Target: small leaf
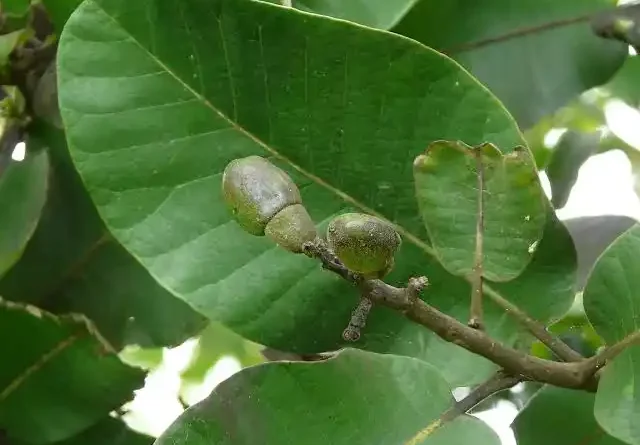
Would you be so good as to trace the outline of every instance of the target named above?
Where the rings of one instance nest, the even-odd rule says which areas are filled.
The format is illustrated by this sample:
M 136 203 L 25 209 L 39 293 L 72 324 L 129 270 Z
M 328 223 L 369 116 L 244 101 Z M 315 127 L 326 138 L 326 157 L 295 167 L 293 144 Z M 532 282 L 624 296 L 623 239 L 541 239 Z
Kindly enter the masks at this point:
M 483 275 L 491 281 L 509 281 L 520 275 L 531 260 L 534 251 L 532 247 L 541 239 L 545 221 L 545 208 L 544 195 L 539 183 L 534 163 L 527 150 L 521 147 L 504 156 L 494 145 L 486 144 L 472 148 L 460 142 L 437 141 L 429 145 L 425 155 L 418 156 L 414 164 L 414 174 L 416 193 L 421 215 L 439 259 L 448 271 L 457 275 L 467 276 L 472 274 L 475 264 L 477 236 L 483 237 L 481 250 Z
M 593 414 L 594 395 L 587 392 L 548 386 L 538 392 L 518 415 L 512 425 L 519 445 L 559 444 L 564 445 L 624 445 L 620 441 L 610 436 L 596 423 Z
M 0 356 L 11 359 L 4 360 L 0 372 L 0 424 L 7 433 L 10 441 L 14 439 L 36 445 L 63 440 L 81 432 L 132 398 L 134 390 L 142 386 L 145 372 L 123 365 L 109 344 L 105 342 L 86 319 L 80 316 L 70 316 L 56 317 L 32 306 L 15 304 L 0 300 L 0 338 L 5 339 L 0 348 Z
M 20 40 L 24 33 L 24 30 L 20 30 L 12 32 L 6 34 L 0 35 L 0 70 L 4 69 L 8 62 L 10 55 L 15 48 L 18 44 Z
M 588 160 L 591 155 L 595 154 L 599 147 L 600 136 L 600 132 L 588 133 L 583 133 L 576 131 L 569 130 L 563 134 L 557 145 L 553 151 L 550 160 L 545 169 L 550 182 L 552 193 L 552 203 L 556 209 L 563 208 L 569 197 L 569 195 L 577 179 L 580 167 Z
M 311 363 L 294 362 L 271 363 L 244 369 L 219 385 L 208 398 L 190 408 L 156 441 L 155 445 L 246 445 L 259 443 L 263 445 L 290 444 L 303 442 L 307 445 L 369 445 L 374 444 L 401 445 L 424 427 L 439 417 L 454 401 L 447 383 L 434 367 L 414 359 L 389 355 L 382 355 L 346 349 L 330 360 Z M 499 439 L 487 425 L 474 418 L 464 415 L 437 430 L 422 443 L 426 445 L 462 445 L 472 442 L 476 445 L 499 445 Z
M 6 234 L 0 237 L 0 277 L 19 259 L 27 243 L 35 231 L 38 222 L 46 199 L 49 175 L 49 161 L 47 152 L 43 150 L 39 151 L 30 150 L 23 161 L 10 161 L 6 169 L 0 172 L 0 233 Z
M 591 323 L 609 346 L 640 330 L 640 275 L 637 271 L 640 267 L 640 226 L 636 224 L 616 240 L 600 257 L 589 277 L 583 295 L 584 309 Z M 640 416 L 640 387 L 637 383 L 640 379 L 640 346 L 636 344 L 629 347 L 604 368 L 597 391 L 595 406 L 595 416 L 600 425 L 611 435 L 631 444 L 640 444 L 640 425 L 637 421 Z

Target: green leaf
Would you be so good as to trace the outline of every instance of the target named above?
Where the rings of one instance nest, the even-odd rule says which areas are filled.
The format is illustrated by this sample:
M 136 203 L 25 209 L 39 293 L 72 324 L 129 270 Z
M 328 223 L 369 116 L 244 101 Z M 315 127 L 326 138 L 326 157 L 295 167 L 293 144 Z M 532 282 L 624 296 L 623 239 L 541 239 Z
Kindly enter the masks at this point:
M 152 346 L 178 345 L 205 327 L 206 321 L 186 304 L 161 287 L 135 259 L 108 234 L 70 161 L 64 138 L 64 133 L 46 125 L 39 124 L 31 127 L 28 144 L 29 148 L 49 151 L 52 173 L 49 183 L 48 198 L 38 225 L 20 260 L 0 279 L 0 295 L 9 300 L 30 303 L 56 313 L 76 312 L 84 314 L 94 322 L 102 333 L 117 350 L 130 341 Z M 0 219 L 14 214 L 1 212 Z
M 114 418 L 109 416 L 77 435 L 68 439 L 52 444 L 53 445 L 150 445 L 154 443 L 154 438 L 131 430 L 121 419 Z M 12 445 L 28 445 L 18 443 L 14 444 L 12 441 Z
M 41 0 L 45 7 L 49 17 L 59 35 L 61 33 L 66 22 L 75 9 L 82 3 L 82 0 Z
M 0 9 L 2 13 L 11 15 L 20 16 L 25 15 L 31 3 L 31 0 L 3 0 L 2 4 Z
M 512 113 L 523 128 L 531 127 L 542 117 L 551 113 L 582 92 L 607 81 L 623 63 L 627 54 L 627 46 L 619 42 L 609 41 L 594 35 L 587 19 L 575 20 L 616 4 L 613 0 L 519 0 L 517 5 L 510 0 L 488 0 L 474 1 L 471 5 L 465 0 L 441 2 L 421 0 L 392 31 L 417 40 L 454 58 L 494 92 Z
M 396 223 L 405 239 L 389 281 L 400 286 L 415 273 L 424 273 L 431 280 L 427 298 L 436 306 L 461 320 L 468 316 L 469 283 L 447 273 L 435 259 L 417 209 L 411 163 L 429 142 L 442 139 L 510 147 L 524 143 L 515 123 L 490 93 L 451 60 L 407 38 L 260 2 L 217 0 L 119 2 L 111 0 L 89 0 L 74 13 L 61 37 L 58 62 L 59 98 L 73 160 L 101 215 L 113 234 L 162 285 L 213 320 L 218 321 L 252 341 L 280 350 L 309 353 L 338 349 L 343 345 L 341 334 L 358 299 L 351 286 L 321 268 L 314 260 L 282 250 L 265 238 L 249 236 L 233 221 L 221 197 L 221 173 L 230 160 L 254 154 L 266 156 L 288 172 L 300 188 L 305 205 L 322 232 L 333 215 L 351 210 L 377 213 Z M 464 384 L 482 380 L 494 365 L 438 338 L 392 311 L 374 309 L 358 347 L 421 357 L 435 363 L 454 382 Z M 546 318 L 559 315 L 551 312 L 572 302 L 573 250 L 570 240 L 555 257 L 536 252 L 546 262 L 529 267 L 522 275 L 535 294 L 515 280 L 513 297 Z M 512 344 L 516 338 L 502 311 L 489 307 L 485 316 L 488 326 L 495 322 L 499 340 Z M 545 236 L 565 239 L 566 229 L 550 222 Z
M 571 191 L 577 179 L 580 167 L 599 149 L 600 136 L 600 132 L 589 133 L 585 133 L 569 130 L 563 134 L 553 152 L 549 162 L 546 168 L 546 172 L 549 179 L 552 191 L 552 202 L 555 208 L 559 209 L 565 206 Z
M 412 6 L 420 0 L 397 0 L 393 1 L 383 0 L 360 0 L 345 2 L 341 0 L 292 0 L 293 7 L 305 11 L 334 17 L 358 23 L 375 28 L 388 29 L 396 25 Z M 272 3 L 281 4 L 281 0 L 267 0 Z
M 388 355 L 381 355 L 346 349 L 330 360 L 312 363 L 271 363 L 244 369 L 219 385 L 208 398 L 190 408 L 156 441 L 156 445 L 201 445 L 214 443 L 224 445 L 298 443 L 303 437 L 305 445 L 356 445 L 373 444 L 400 445 L 437 418 L 454 403 L 449 387 L 437 370 L 428 364 L 413 359 Z M 472 443 L 478 445 L 498 444 L 499 440 L 493 431 L 479 420 L 465 415 L 437 430 L 422 443 L 426 445 L 442 444 L 453 445 Z
M 144 374 L 141 370 L 126 366 L 117 357 L 109 344 L 103 340 L 92 325 L 83 317 L 74 315 L 57 317 L 29 305 L 19 305 L 0 300 L 0 338 L 18 340 L 3 342 L 0 356 L 12 358 L 5 361 L 0 369 L 0 424 L 11 440 L 23 441 L 33 445 L 49 443 L 66 439 L 84 430 L 132 398 L 134 390 L 142 386 Z
M 24 30 L 18 30 L 11 33 L 0 35 L 0 69 L 3 69 L 7 65 L 10 55 L 18 44 L 24 33 Z
M 603 215 L 599 216 L 572 218 L 563 221 L 569 232 L 575 244 L 578 260 L 577 280 L 576 287 L 577 290 L 582 290 L 587 280 L 588 276 L 599 257 L 612 242 L 635 224 L 636 220 L 629 217 L 617 215 Z
M 223 357 L 229 355 L 237 359 L 243 367 L 255 365 L 264 361 L 259 346 L 253 344 L 218 323 L 211 323 L 200 335 L 191 361 L 187 367 L 182 371 L 181 376 L 183 383 L 199 382 L 203 381 L 208 371 Z
M 628 58 L 622 67 L 611 80 L 604 87 L 610 94 L 624 101 L 629 105 L 633 107 L 640 107 L 640 89 L 638 86 L 638 78 L 640 78 L 640 57 L 636 56 Z
M 37 151 L 30 150 L 23 162 L 10 161 L 5 170 L 0 172 L 0 225 L 0 233 L 4 234 L 0 239 L 0 277 L 18 260 L 24 249 L 26 244 L 33 234 L 40 217 L 46 199 L 49 170 L 49 159 L 45 150 Z
M 640 226 L 636 224 L 621 236 L 602 254 L 590 275 L 584 291 L 583 298 L 585 311 L 594 328 L 609 346 L 640 330 L 640 286 L 638 254 L 640 250 Z M 640 415 L 640 388 L 637 384 L 640 380 L 640 346 L 636 345 L 628 348 L 605 367 L 600 379 L 595 405 L 595 417 L 604 430 L 613 436 L 631 444 L 640 444 L 640 426 L 637 421 Z
M 414 163 L 414 176 L 418 203 L 422 217 L 439 260 L 453 274 L 467 276 L 475 272 L 477 248 L 481 256 L 482 274 L 492 281 L 510 281 L 522 273 L 531 260 L 534 245 L 540 240 L 545 223 L 545 197 L 539 182 L 534 162 L 526 148 L 520 147 L 503 156 L 499 149 L 489 143 L 471 148 L 460 142 L 437 141 L 429 145 L 425 154 L 417 157 Z M 478 247 L 478 236 L 482 240 Z
M 532 398 L 523 411 L 519 413 L 512 425 L 519 445 L 559 444 L 566 445 L 622 445 L 623 443 L 605 433 L 595 421 L 593 414 L 594 395 L 587 392 L 546 386 Z

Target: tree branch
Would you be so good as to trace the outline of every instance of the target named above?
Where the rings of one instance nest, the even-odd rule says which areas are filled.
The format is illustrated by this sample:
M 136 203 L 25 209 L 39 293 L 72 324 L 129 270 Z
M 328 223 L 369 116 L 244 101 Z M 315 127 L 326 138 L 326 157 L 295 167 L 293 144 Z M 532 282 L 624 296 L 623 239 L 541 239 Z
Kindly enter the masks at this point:
M 640 331 L 637 331 L 609 347 L 605 348 L 602 352 L 586 360 L 594 369 L 599 370 L 623 351 L 627 348 L 633 345 L 640 345 Z
M 436 430 L 465 413 L 484 400 L 493 395 L 501 391 L 512 387 L 525 379 L 520 376 L 512 376 L 500 370 L 486 381 L 475 388 L 471 393 L 448 409 L 437 419 L 421 430 L 404 445 L 418 445 Z
M 544 325 L 535 320 L 515 305 L 504 298 L 492 288 L 485 287 L 485 294 L 495 303 L 511 316 L 515 318 L 539 340 L 545 345 L 560 359 L 567 362 L 575 362 L 584 360 L 583 356 L 571 348 L 561 340 L 549 332 Z
M 419 298 L 420 292 L 429 284 L 425 277 L 411 278 L 406 288 L 398 288 L 376 279 L 366 279 L 348 270 L 328 248 L 323 240 L 318 239 L 312 243 L 305 243 L 304 252 L 307 256 L 321 260 L 324 268 L 337 274 L 353 284 L 374 303 L 397 310 L 407 318 L 424 326 L 446 341 L 453 343 L 487 359 L 497 364 L 509 374 L 519 376 L 525 379 L 567 388 L 595 390 L 597 382 L 594 376 L 597 369 L 587 360 L 565 363 L 547 360 L 532 356 L 499 343 L 484 332 L 468 326 L 434 308 Z

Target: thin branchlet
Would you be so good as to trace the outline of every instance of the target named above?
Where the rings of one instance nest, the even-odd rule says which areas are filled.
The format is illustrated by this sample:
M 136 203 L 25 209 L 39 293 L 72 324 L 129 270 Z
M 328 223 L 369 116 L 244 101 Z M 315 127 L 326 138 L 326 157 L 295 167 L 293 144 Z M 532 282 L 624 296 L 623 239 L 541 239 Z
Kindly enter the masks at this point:
M 509 375 L 519 376 L 523 379 L 552 384 L 561 387 L 594 391 L 598 385 L 595 374 L 597 370 L 596 363 L 590 360 L 583 360 L 565 363 L 539 358 L 502 344 L 483 331 L 472 328 L 441 312 L 421 299 L 419 295 L 428 286 L 428 280 L 424 277 L 411 278 L 405 288 L 394 287 L 378 279 L 366 279 L 348 270 L 333 254 L 322 240 L 310 243 L 305 243 L 304 252 L 307 256 L 318 259 L 322 262 L 324 268 L 331 271 L 359 288 L 362 295 L 366 295 L 374 304 L 379 304 L 397 310 L 407 318 L 427 328 L 443 339 L 484 357 L 498 365 Z

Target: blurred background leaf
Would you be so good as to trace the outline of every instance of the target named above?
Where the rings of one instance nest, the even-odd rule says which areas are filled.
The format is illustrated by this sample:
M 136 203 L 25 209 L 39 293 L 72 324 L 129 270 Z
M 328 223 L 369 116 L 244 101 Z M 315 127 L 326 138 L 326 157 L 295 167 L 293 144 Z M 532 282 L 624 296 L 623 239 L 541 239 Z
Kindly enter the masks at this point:
M 0 356 L 12 358 L 4 361 L 0 370 L 0 426 L 7 434 L 10 442 L 14 439 L 33 445 L 44 444 L 64 440 L 86 429 L 131 398 L 134 390 L 143 385 L 144 371 L 127 366 L 119 360 L 109 344 L 102 339 L 90 322 L 81 316 L 64 316 L 59 318 L 31 306 L 15 304 L 0 299 L 0 338 L 5 340 L 0 345 Z M 5 341 L 8 339 L 28 339 L 28 341 Z
M 0 278 L 20 257 L 27 243 L 33 234 L 39 221 L 46 198 L 49 176 L 49 157 L 45 150 L 33 150 L 22 162 L 10 161 L 4 171 L 0 171 L 0 234 Z
M 56 313 L 78 312 L 84 314 L 96 324 L 101 333 L 118 349 L 128 343 L 155 346 L 177 345 L 207 326 L 205 319 L 158 284 L 139 263 L 135 260 L 110 236 L 90 200 L 70 160 L 63 132 L 45 124 L 40 123 L 31 127 L 27 143 L 30 151 L 47 150 L 50 156 L 52 173 L 47 200 L 38 225 L 21 258 L 0 280 L 0 295 L 9 300 L 29 303 Z

